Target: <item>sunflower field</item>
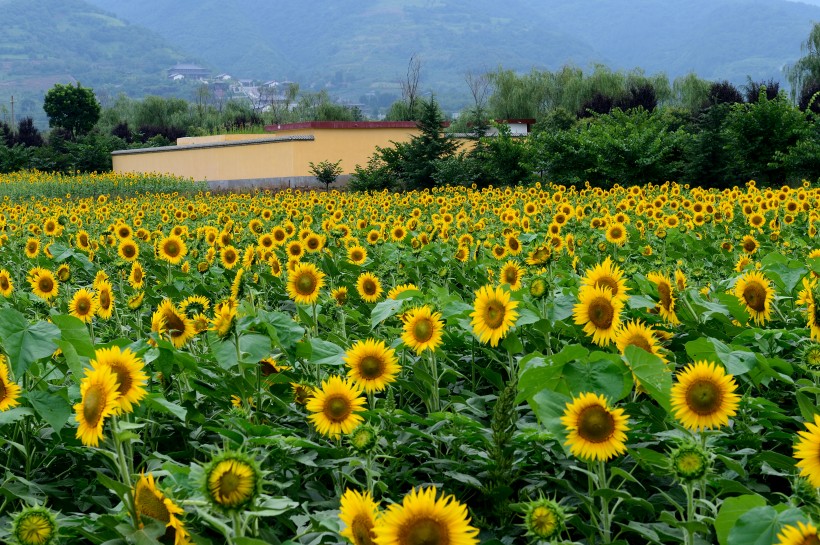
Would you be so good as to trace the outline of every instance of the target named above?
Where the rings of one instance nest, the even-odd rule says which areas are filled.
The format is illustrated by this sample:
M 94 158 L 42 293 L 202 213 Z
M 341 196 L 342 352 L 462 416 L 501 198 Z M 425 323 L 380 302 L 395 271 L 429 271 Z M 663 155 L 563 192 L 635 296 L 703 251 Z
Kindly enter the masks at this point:
M 485 543 L 799 545 L 819 543 L 820 505 L 820 241 L 820 189 L 811 186 L 758 188 L 755 183 L 720 191 L 673 184 L 602 188 L 541 185 L 511 189 L 446 188 L 410 193 L 270 192 L 212 195 L 188 180 L 106 174 L 101 181 L 30 173 L 0 178 L 0 543 L 308 545 L 466 545 Z

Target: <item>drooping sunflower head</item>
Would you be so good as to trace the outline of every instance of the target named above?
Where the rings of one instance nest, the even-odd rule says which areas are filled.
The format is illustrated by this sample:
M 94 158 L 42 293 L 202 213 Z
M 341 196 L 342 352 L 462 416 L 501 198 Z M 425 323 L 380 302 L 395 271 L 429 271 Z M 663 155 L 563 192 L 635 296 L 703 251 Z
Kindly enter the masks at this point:
M 659 303 L 657 308 L 661 316 L 668 322 L 672 324 L 676 324 L 680 323 L 675 311 L 675 307 L 676 301 L 672 281 L 666 274 L 658 272 L 652 272 L 647 275 L 647 279 L 655 285 L 658 291 Z
M 184 511 L 162 492 L 156 486 L 153 475 L 142 474 L 134 486 L 132 493 L 134 500 L 134 505 L 137 516 L 140 520 L 146 517 L 156 520 L 166 525 L 164 540 L 175 545 L 185 545 L 189 543 L 189 535 L 178 515 L 182 515 Z
M 582 325 L 586 334 L 592 336 L 593 342 L 601 346 L 605 346 L 614 341 L 621 323 L 621 314 L 624 304 L 623 299 L 613 297 L 609 287 L 584 285 L 579 292 L 579 301 L 574 307 L 574 322 L 578 325 Z
M 774 291 L 769 280 L 759 271 L 750 271 L 739 278 L 735 286 L 734 294 L 745 308 L 754 322 L 759 325 L 763 325 L 766 321 L 770 319 L 772 310 L 771 305 L 774 299 Z
M 13 518 L 12 527 L 12 535 L 20 545 L 49 545 L 56 543 L 58 528 L 56 520 L 53 514 L 47 508 L 40 506 L 25 508 Z
M 116 375 L 118 384 L 117 388 L 119 395 L 117 399 L 118 407 L 122 412 L 129 413 L 133 412 L 133 404 L 138 404 L 147 394 L 145 387 L 148 377 L 143 370 L 144 364 L 141 358 L 137 357 L 129 348 L 122 349 L 116 345 L 109 348 L 102 348 L 95 351 L 95 358 L 91 362 L 93 366 L 107 366 Z
M 568 403 L 561 421 L 567 432 L 567 439 L 566 443 L 570 448 L 570 452 L 575 456 L 585 460 L 594 460 L 605 461 L 626 451 L 625 443 L 626 439 L 628 416 L 624 414 L 623 409 L 611 409 L 603 396 L 592 393 L 583 393 Z
M 369 272 L 365 272 L 360 274 L 357 281 L 357 290 L 360 296 L 365 302 L 372 303 L 378 301 L 383 291 L 381 283 L 377 276 Z
M 500 286 L 493 288 L 489 284 L 476 291 L 476 298 L 473 305 L 474 309 L 471 315 L 472 319 L 471 323 L 474 333 L 483 344 L 489 342 L 492 347 L 497 346 L 501 338 L 503 338 L 514 324 L 518 317 L 516 309 L 518 302 L 510 300 L 510 293 L 506 291 Z
M 85 323 L 91 322 L 96 312 L 97 308 L 96 298 L 90 290 L 84 288 L 76 291 L 69 305 L 69 314 L 79 319 Z
M 151 329 L 162 335 L 166 335 L 176 348 L 180 348 L 195 335 L 195 329 L 191 320 L 175 306 L 171 300 L 164 299 L 152 316 L 152 322 Z
M 394 349 L 390 348 L 381 340 L 367 339 L 365 342 L 358 341 L 347 351 L 344 360 L 349 368 L 348 377 L 363 388 L 368 393 L 383 391 L 388 384 L 394 382 L 397 374 L 401 371 Z
M 320 290 L 324 285 L 324 281 L 325 275 L 316 266 L 311 263 L 297 263 L 294 268 L 288 275 L 288 280 L 287 287 L 289 296 L 297 303 L 302 304 L 312 304 L 318 299 Z
M 205 495 L 213 505 L 225 511 L 237 511 L 249 508 L 261 492 L 262 484 L 262 473 L 256 461 L 251 457 L 242 453 L 228 451 L 218 455 L 205 467 Z
M 102 436 L 105 419 L 117 409 L 119 396 L 117 376 L 109 367 L 97 365 L 85 370 L 85 377 L 81 380 L 80 391 L 82 398 L 81 402 L 74 405 L 75 415 L 78 425 L 76 436 L 84 445 L 97 447 Z
M 217 304 L 214 308 L 214 317 L 211 321 L 211 325 L 210 330 L 215 331 L 220 338 L 226 338 L 233 330 L 237 313 L 238 306 L 235 300 L 231 299 L 227 300 Z
M 339 518 L 345 525 L 345 529 L 339 533 L 355 545 L 373 545 L 375 536 L 373 530 L 379 515 L 379 506 L 373 499 L 369 492 L 362 493 L 348 488 L 341 498 Z
M 676 374 L 677 381 L 671 392 L 671 403 L 674 415 L 683 426 L 691 430 L 713 429 L 728 424 L 729 417 L 735 415 L 739 402 L 739 396 L 735 393 L 737 386 L 732 375 L 727 374 L 722 367 L 713 362 L 699 361 L 688 365 L 681 371 Z
M 349 434 L 363 419 L 358 413 L 364 411 L 365 398 L 362 394 L 362 387 L 350 380 L 334 376 L 322 383 L 321 388 L 316 389 L 312 398 L 308 400 L 306 407 L 308 411 L 312 413 L 309 418 L 316 428 L 318 432 L 331 438 L 336 438 L 343 434 Z
M 375 542 L 379 545 L 478 545 L 478 530 L 471 526 L 466 506 L 455 499 L 452 495 L 438 497 L 436 487 L 430 487 L 425 489 L 419 488 L 405 495 L 401 504 L 397 503 L 393 504 L 378 518 L 374 530 Z
M 527 534 L 539 540 L 551 542 L 559 537 L 565 526 L 566 515 L 564 511 L 556 501 L 545 498 L 541 498 L 526 505 L 524 525 L 527 530 Z

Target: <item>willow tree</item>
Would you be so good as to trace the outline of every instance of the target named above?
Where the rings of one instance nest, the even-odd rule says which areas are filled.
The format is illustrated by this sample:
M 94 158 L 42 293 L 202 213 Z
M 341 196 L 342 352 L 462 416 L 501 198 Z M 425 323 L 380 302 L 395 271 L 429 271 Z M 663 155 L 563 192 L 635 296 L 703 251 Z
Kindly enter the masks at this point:
M 786 67 L 785 72 L 791 86 L 791 97 L 795 100 L 799 97 L 805 88 L 813 84 L 820 82 L 820 23 L 815 23 L 806 41 L 801 45 L 801 49 L 803 56 L 793 64 Z

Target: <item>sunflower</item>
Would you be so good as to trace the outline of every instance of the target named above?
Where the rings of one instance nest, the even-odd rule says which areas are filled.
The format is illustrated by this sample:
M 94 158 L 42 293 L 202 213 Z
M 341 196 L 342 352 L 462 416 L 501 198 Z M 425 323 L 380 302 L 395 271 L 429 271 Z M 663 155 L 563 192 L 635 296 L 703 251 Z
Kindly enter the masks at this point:
M 127 305 L 130 309 L 135 310 L 139 309 L 142 305 L 144 298 L 146 292 L 140 291 L 130 297 L 127 302 Z
M 85 323 L 90 323 L 97 310 L 97 304 L 93 293 L 87 289 L 80 289 L 75 292 L 69 305 L 69 314 L 79 319 Z
M 298 260 L 304 255 L 305 251 L 303 244 L 297 240 L 289 242 L 286 248 L 286 254 L 289 260 Z
M 362 493 L 348 489 L 341 498 L 339 518 L 345 525 L 345 529 L 339 533 L 355 545 L 373 545 L 375 536 L 373 530 L 379 515 L 379 509 L 369 492 Z
M 612 261 L 609 256 L 603 262 L 596 265 L 588 271 L 582 281 L 582 286 L 607 287 L 611 292 L 612 297 L 619 300 L 626 301 L 628 297 L 627 293 L 628 289 L 623 278 L 624 272 Z
M 506 254 L 515 256 L 521 253 L 522 249 L 521 243 L 517 237 L 513 234 L 505 236 L 505 244 L 504 248 Z
M 649 353 L 658 357 L 665 362 L 667 361 L 660 350 L 656 333 L 652 328 L 644 324 L 638 320 L 634 320 L 622 324 L 614 340 L 617 347 L 620 353 L 624 354 L 628 345 L 636 346 Z
M 169 236 L 162 238 L 157 245 L 157 253 L 159 258 L 173 265 L 179 264 L 184 258 L 187 253 L 187 247 L 182 239 L 176 235 L 169 235 Z
M 357 282 L 357 290 L 360 296 L 365 302 L 372 303 L 378 301 L 383 291 L 380 280 L 373 273 L 365 272 L 359 275 Z
M 81 250 L 85 251 L 89 250 L 91 246 L 91 242 L 89 233 L 85 230 L 81 230 L 77 232 L 75 239 L 76 241 L 76 246 Z
M 524 274 L 523 269 L 514 261 L 509 261 L 503 265 L 499 273 L 499 281 L 503 284 L 507 284 L 513 292 L 520 289 L 522 285 L 522 281 Z
M 195 331 L 192 321 L 183 313 L 170 301 L 170 300 L 164 299 L 152 316 L 151 330 L 156 332 L 161 335 L 167 334 L 175 348 L 180 348 L 195 335 Z
M 0 412 L 5 411 L 20 404 L 19 399 L 21 389 L 19 385 L 9 379 L 9 371 L 5 356 L 0 355 Z
M 137 289 L 141 289 L 144 285 L 144 270 L 141 264 L 137 261 L 132 263 L 132 264 L 128 280 L 132 288 Z
M 307 402 L 306 409 L 312 413 L 309 418 L 316 428 L 318 432 L 333 439 L 337 438 L 342 434 L 348 434 L 364 419 L 356 413 L 364 411 L 365 399 L 362 395 L 362 387 L 349 380 L 334 376 L 323 382 L 321 388 L 314 391 L 313 396 Z
M 35 238 L 29 238 L 26 243 L 25 248 L 25 254 L 29 259 L 33 259 L 39 254 L 40 248 L 40 243 L 39 239 Z
M 657 308 L 662 318 L 671 324 L 679 324 L 680 322 L 675 312 L 675 304 L 676 300 L 674 294 L 674 290 L 672 286 L 672 282 L 668 276 L 662 273 L 658 273 L 652 272 L 647 275 L 647 279 L 656 286 L 660 300 Z
M 262 474 L 256 462 L 248 456 L 235 452 L 224 452 L 214 458 L 205 469 L 205 495 L 214 505 L 227 511 L 242 510 L 248 508 L 261 491 L 262 483 Z
M 60 282 L 66 282 L 70 280 L 71 276 L 71 271 L 69 265 L 64 263 L 57 268 L 56 275 Z
M 805 424 L 808 431 L 798 431 L 800 438 L 798 442 L 794 447 L 794 456 L 798 461 L 797 465 L 800 469 L 800 475 L 808 479 L 815 488 L 820 487 L 820 415 L 815 415 L 814 423 L 808 422 Z
M 239 254 L 236 248 L 231 245 L 227 245 L 220 250 L 220 260 L 224 268 L 230 270 L 235 267 L 239 260 Z
M 760 272 L 756 271 L 750 271 L 739 278 L 734 289 L 734 294 L 743 305 L 754 322 L 759 325 L 763 325 L 766 321 L 770 319 L 772 310 L 771 307 L 774 297 L 774 291 L 771 286 L 771 282 Z
M 347 303 L 348 297 L 348 288 L 343 286 L 333 289 L 331 292 L 331 296 L 336 302 L 337 306 L 343 306 Z
M 315 253 L 319 252 L 324 248 L 326 241 L 325 237 L 316 233 L 310 233 L 305 239 L 304 241 L 306 249 L 309 253 Z
M 139 519 L 146 517 L 156 520 L 166 525 L 166 531 L 163 537 L 175 545 L 185 545 L 189 543 L 189 535 L 185 529 L 184 524 L 177 516 L 184 513 L 183 509 L 176 505 L 171 499 L 166 497 L 156 486 L 152 475 L 142 473 L 132 492 L 134 500 L 134 507 Z
M 386 346 L 382 340 L 369 339 L 363 342 L 358 341 L 347 351 L 344 360 L 349 369 L 347 376 L 368 393 L 378 392 L 384 390 L 388 384 L 394 382 L 396 376 L 401 369 L 397 362 L 398 360 L 393 349 Z
M 97 292 L 95 297 L 96 301 L 96 314 L 102 319 L 108 319 L 113 315 L 115 297 L 114 297 L 112 285 L 106 280 L 105 280 L 98 283 L 96 288 Z
M 439 312 L 434 312 L 426 305 L 409 310 L 404 320 L 404 331 L 402 337 L 403 342 L 408 346 L 416 351 L 417 354 L 421 354 L 424 350 L 429 349 L 434 351 L 442 343 L 442 332 L 444 327 L 444 323 Z
M 739 402 L 739 396 L 735 393 L 737 386 L 732 375 L 727 374 L 722 367 L 712 362 L 699 361 L 688 365 L 681 371 L 676 374 L 677 381 L 671 392 L 671 404 L 674 415 L 687 429 L 694 430 L 712 429 L 728 424 L 729 416 L 735 415 Z
M 57 523 L 53 514 L 47 508 L 40 506 L 27 507 L 14 517 L 12 524 L 12 535 L 20 545 L 50 545 L 56 542 L 57 538 Z
M 797 521 L 796 525 L 785 525 L 777 537 L 779 541 L 775 545 L 813 545 L 820 544 L 820 535 L 817 528 L 810 522 L 805 524 L 801 521 Z
M 93 367 L 102 366 L 108 367 L 116 376 L 118 384 L 117 388 L 118 394 L 117 403 L 120 410 L 125 413 L 133 412 L 133 404 L 138 404 L 147 394 L 145 387 L 148 377 L 143 370 L 144 365 L 142 359 L 138 358 L 129 348 L 122 350 L 116 345 L 109 348 L 96 349 L 94 360 L 90 361 Z
M 552 254 L 552 250 L 550 246 L 544 245 L 539 245 L 531 251 L 526 259 L 526 263 L 530 265 L 542 265 L 546 263 L 550 258 Z
M 478 530 L 471 526 L 466 506 L 458 501 L 451 495 L 438 497 L 436 487 L 429 487 L 425 489 L 418 488 L 405 496 L 401 504 L 392 504 L 377 520 L 374 530 L 375 538 L 374 542 L 378 545 L 478 545 Z
M 81 402 L 74 405 L 75 415 L 78 425 L 76 436 L 84 445 L 97 447 L 103 435 L 104 419 L 114 413 L 118 406 L 118 389 L 117 376 L 109 367 L 98 365 L 86 370 L 80 386 Z
M 221 338 L 227 337 L 231 332 L 236 318 L 238 305 L 234 299 L 229 299 L 218 304 L 214 308 L 214 318 L 210 321 L 211 325 L 209 329 L 213 331 Z
M 315 389 L 310 384 L 302 383 L 291 383 L 291 390 L 294 403 L 301 405 L 306 405 L 313 398 Z
M 583 325 L 585 333 L 593 337 L 593 343 L 604 346 L 615 340 L 621 321 L 621 313 L 624 303 L 622 299 L 614 298 L 608 287 L 583 286 L 579 293 L 579 301 L 574 307 L 574 324 Z
M 36 273 L 30 276 L 29 281 L 33 293 L 44 300 L 49 301 L 57 296 L 59 289 L 59 284 L 52 272 L 46 269 L 40 268 L 36 269 Z
M 135 241 L 130 238 L 126 238 L 121 240 L 118 246 L 118 255 L 124 260 L 128 262 L 133 262 L 139 257 L 139 248 Z
M 324 283 L 325 274 L 319 270 L 316 266 L 310 263 L 297 263 L 294 268 L 289 274 L 287 288 L 289 296 L 297 303 L 302 304 L 310 304 L 315 303 L 319 296 L 320 289 L 323 287 Z
M 391 289 L 388 293 L 386 298 L 396 300 L 400 294 L 409 291 L 418 290 L 418 288 L 415 284 L 409 283 L 407 284 L 399 285 Z
M 685 290 L 687 285 L 687 278 L 685 274 L 678 268 L 675 273 L 675 282 L 677 290 L 681 292 Z
M 11 276 L 8 270 L 2 269 L 0 272 L 0 295 L 3 295 L 5 297 L 10 297 L 13 292 L 13 283 L 11 279 Z
M 755 253 L 759 248 L 759 244 L 753 236 L 749 235 L 745 235 L 742 240 L 741 245 L 742 249 L 747 255 L 751 255 Z
M 489 342 L 492 347 L 497 346 L 501 338 L 505 336 L 518 318 L 518 313 L 515 309 L 518 305 L 518 301 L 510 301 L 510 294 L 499 286 L 495 288 L 487 284 L 476 291 L 476 298 L 474 302 L 474 309 L 471 315 L 472 319 L 471 323 L 474 333 L 483 344 Z
M 816 341 L 820 341 L 820 308 L 815 297 L 815 293 L 818 280 L 805 278 L 802 280 L 803 288 L 799 293 L 796 303 L 806 307 L 807 325 L 809 327 L 811 339 Z
M 266 377 L 286 371 L 293 369 L 286 365 L 279 365 L 275 358 L 270 357 L 260 360 L 261 371 L 262 375 Z
M 616 222 L 609 225 L 606 231 L 606 240 L 611 243 L 615 244 L 619 246 L 623 246 L 627 239 L 627 232 L 624 225 Z
M 587 460 L 605 461 L 626 451 L 625 443 L 626 439 L 626 433 L 629 429 L 627 423 L 629 416 L 624 414 L 623 409 L 610 409 L 604 396 L 591 393 L 583 393 L 579 397 L 575 397 L 567 405 L 561 420 L 568 433 L 566 444 L 570 447 L 570 451 L 574 456 Z

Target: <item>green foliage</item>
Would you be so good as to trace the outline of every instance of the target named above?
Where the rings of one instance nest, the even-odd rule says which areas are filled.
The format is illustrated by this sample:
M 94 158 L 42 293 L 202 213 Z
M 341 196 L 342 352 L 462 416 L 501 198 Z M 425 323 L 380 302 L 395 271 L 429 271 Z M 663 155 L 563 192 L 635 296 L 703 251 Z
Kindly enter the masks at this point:
M 611 114 L 597 116 L 574 128 L 564 131 L 544 131 L 531 135 L 529 143 L 529 163 L 534 171 L 541 173 L 552 181 L 577 184 L 587 181 L 597 186 L 608 187 L 615 183 L 636 183 L 661 182 L 678 177 L 681 172 L 680 158 L 684 144 L 688 137 L 682 130 L 670 130 L 660 112 L 647 112 L 641 109 L 624 112 L 616 109 Z
M 340 165 L 341 160 L 336 161 L 335 163 L 326 160 L 321 162 L 317 165 L 312 162 L 309 162 L 310 171 L 317 179 L 321 183 L 325 184 L 327 190 L 329 189 L 329 185 L 335 182 L 339 175 L 341 175 L 343 171 Z
M 82 88 L 79 83 L 75 86 L 57 84 L 46 93 L 43 107 L 49 118 L 49 125 L 67 130 L 74 136 L 80 136 L 88 133 L 98 121 L 101 108 L 92 90 L 88 88 Z

